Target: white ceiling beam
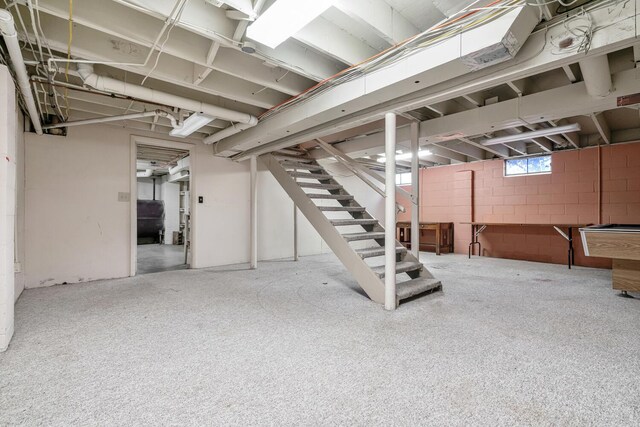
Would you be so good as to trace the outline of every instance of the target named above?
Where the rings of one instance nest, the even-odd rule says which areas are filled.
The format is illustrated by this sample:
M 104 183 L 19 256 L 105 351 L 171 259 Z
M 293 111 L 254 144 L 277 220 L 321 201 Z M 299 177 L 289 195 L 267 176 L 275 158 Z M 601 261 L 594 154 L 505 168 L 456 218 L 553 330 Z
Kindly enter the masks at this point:
M 528 154 L 526 142 L 522 141 L 518 141 L 514 142 L 506 143 L 504 145 L 506 146 L 513 151 L 520 155 L 524 155 Z
M 193 81 L 194 85 L 198 85 L 207 78 L 209 74 L 213 71 L 212 65 L 219 50 L 221 45 L 218 41 L 212 41 L 208 52 L 206 58 L 206 63 L 204 66 L 196 63 L 194 63 L 194 77 Z
M 383 0 L 337 0 L 335 6 L 349 16 L 362 24 L 366 25 L 380 37 L 386 41 L 391 45 L 394 45 L 421 32 L 402 15 Z
M 466 156 L 439 146 L 431 145 L 423 149 L 430 151 L 433 155 L 441 158 L 445 158 L 451 161 L 451 160 L 459 162 L 466 162 L 467 160 Z M 397 145 L 407 152 L 411 150 L 410 144 L 406 144 L 406 142 L 402 142 L 404 143 Z M 427 159 L 427 156 L 420 156 L 421 159 Z M 381 148 L 384 150 L 384 147 Z
M 242 160 L 249 156 L 311 140 L 324 135 L 331 129 L 331 133 L 342 131 L 362 124 L 381 119 L 387 111 L 409 111 L 471 93 L 477 93 L 516 80 L 551 71 L 576 62 L 579 57 L 584 59 L 585 53 L 565 52 L 559 53 L 547 42 L 550 37 L 560 37 L 566 30 L 560 25 L 531 34 L 518 54 L 519 61 L 510 61 L 452 79 L 385 100 L 379 99 L 376 105 L 364 109 L 361 98 L 353 105 L 354 109 L 352 113 L 325 118 L 320 122 L 309 121 L 302 123 L 294 133 L 288 136 L 278 133 L 279 120 L 266 121 L 252 129 L 243 132 L 241 136 L 235 135 L 224 140 L 226 147 L 242 143 L 246 150 L 235 160 Z M 616 16 L 611 15 L 606 6 L 590 11 L 594 22 L 608 29 L 594 34 L 587 57 L 602 55 L 632 46 L 637 42 L 635 30 L 636 12 L 633 4 L 625 4 Z M 595 111 L 616 108 L 616 98 L 608 96 L 601 100 L 589 100 L 583 83 L 576 83 L 559 89 L 576 88 L 580 93 L 569 93 L 570 104 L 563 101 L 564 92 L 558 92 L 552 99 L 545 99 L 546 105 L 534 105 L 531 101 L 532 110 L 526 113 L 532 118 L 527 120 L 531 123 L 567 117 L 574 111 L 584 110 L 584 106 L 606 106 Z M 473 115 L 486 108 L 500 106 L 511 123 L 500 123 L 504 128 L 522 125 L 523 121 L 518 117 L 519 98 L 515 98 L 509 105 L 502 102 L 478 109 L 471 110 Z M 615 96 L 626 95 L 637 92 L 637 82 L 632 78 L 625 78 L 627 86 L 624 90 L 616 83 Z M 308 111 L 307 105 L 292 108 L 279 114 L 281 120 Z M 455 134 L 463 122 L 455 121 L 439 129 L 444 134 Z M 496 121 L 488 115 L 483 122 L 491 124 Z M 525 99 L 536 94 L 530 94 L 519 99 Z M 493 131 L 489 128 L 478 134 Z M 562 110 L 554 108 L 562 103 Z M 451 116 L 445 116 L 436 120 L 444 120 Z M 389 88 L 389 93 L 393 93 L 393 88 Z M 546 114 L 551 109 L 554 114 Z
M 482 148 L 472 145 L 462 141 L 456 140 L 452 140 L 448 141 L 444 141 L 436 144 L 434 143 L 425 146 L 429 148 L 433 146 L 439 146 L 466 156 L 468 158 L 474 160 L 484 160 L 486 157 L 486 151 Z
M 228 19 L 224 10 L 204 1 L 201 0 L 197 1 L 188 1 L 177 25 L 190 31 L 206 34 L 208 38 L 216 39 L 223 43 L 232 37 L 235 30 L 236 21 Z M 175 0 L 112 0 L 117 3 L 134 9 L 164 21 L 170 14 L 175 4 Z
M 484 105 L 484 101 L 481 97 L 476 94 L 465 94 L 461 96 L 475 107 L 480 107 Z
M 294 35 L 294 38 L 333 58 L 350 65 L 360 62 L 378 53 L 377 51 L 363 41 L 357 38 L 320 16 L 314 20 Z
M 214 72 L 198 85 L 193 84 L 193 64 L 170 55 L 162 55 L 155 70 L 151 73 L 151 77 L 189 88 L 200 90 L 229 99 L 264 108 L 269 108 L 287 99 L 288 95 L 269 89 L 263 90 L 264 86 L 257 85 L 225 73 Z M 143 64 L 149 49 L 128 42 L 124 40 L 119 40 L 88 28 L 79 26 L 75 30 L 75 36 L 72 51 L 74 56 L 84 59 L 128 64 L 133 63 Z M 59 51 L 66 51 L 68 34 L 65 27 L 51 21 L 51 17 L 41 19 L 44 32 L 52 49 Z M 151 72 L 154 60 L 146 66 L 120 65 L 114 64 L 113 67 L 144 76 Z
M 570 83 L 575 83 L 577 80 L 577 78 L 575 74 L 572 70 L 570 66 L 571 65 L 566 64 L 568 65 L 563 65 L 562 68 L 566 75 Z
M 163 49 L 163 55 L 169 55 L 194 63 L 194 82 L 198 83 L 204 80 L 210 72 L 216 70 L 291 95 L 302 92 L 313 84 L 313 80 L 298 75 L 295 70 L 284 82 L 277 81 L 277 77 L 281 76 L 287 71 L 279 67 L 265 66 L 264 60 L 244 53 L 236 49 L 229 48 L 218 50 L 223 45 L 218 41 L 196 35 L 182 28 L 174 28 Z M 85 0 L 74 7 L 74 23 L 115 37 L 113 49 L 140 49 L 140 45 L 150 49 L 163 23 L 151 16 L 140 13 L 118 4 L 111 4 L 103 0 Z M 68 19 L 68 2 L 64 0 L 39 0 L 38 5 L 40 11 L 65 21 Z M 217 60 L 216 55 L 219 51 L 221 60 Z M 134 44 L 123 43 L 119 38 Z M 26 0 L 20 0 L 23 4 Z
M 577 132 L 571 132 L 569 133 L 562 133 L 561 135 L 575 148 L 580 148 L 579 137 Z M 559 121 L 551 120 L 549 120 L 549 124 L 554 127 L 557 127 Z
M 543 151 L 548 152 L 553 152 L 553 144 L 549 141 L 545 139 L 541 138 L 526 138 L 525 140 L 532 142 L 542 149 Z M 510 130 L 515 134 L 523 133 L 524 131 L 517 127 Z M 536 130 L 537 128 L 533 126 L 525 124 L 524 127 L 531 130 Z
M 257 43 L 257 52 L 251 56 L 265 60 L 276 66 L 280 66 L 313 80 L 319 81 L 332 75 L 344 68 L 342 65 L 318 53 L 310 52 L 294 42 L 286 41 L 278 47 L 277 51 Z M 196 1 L 189 1 L 178 24 L 182 28 L 212 40 L 219 41 L 223 46 L 232 47 L 239 50 L 239 45 L 230 42 L 234 37 L 238 22 L 231 20 L 226 17 L 225 11 L 201 0 Z M 113 0 L 118 3 L 163 20 L 167 18 L 174 4 L 174 0 Z
M 600 113 L 591 113 L 590 116 L 600 135 L 603 141 L 607 144 L 611 144 L 611 131 L 609 126 L 604 116 L 604 114 Z
M 427 104 L 424 108 L 428 109 L 428 110 L 432 111 L 437 114 L 441 117 L 445 115 L 442 111 L 432 106 L 428 105 Z
M 525 91 L 524 88 L 524 80 L 519 80 L 521 81 L 508 81 L 507 84 L 515 93 L 518 97 L 523 96 Z
M 459 137 L 458 139 L 470 145 L 475 147 L 480 148 L 496 156 L 503 158 L 508 158 L 510 155 L 509 148 L 503 145 L 485 146 L 480 143 L 465 137 Z

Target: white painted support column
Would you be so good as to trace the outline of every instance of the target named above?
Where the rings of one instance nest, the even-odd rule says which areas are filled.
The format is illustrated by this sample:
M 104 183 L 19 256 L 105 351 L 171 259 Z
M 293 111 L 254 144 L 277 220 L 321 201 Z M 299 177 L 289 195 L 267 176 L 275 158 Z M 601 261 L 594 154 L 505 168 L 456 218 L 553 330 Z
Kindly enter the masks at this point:
M 385 116 L 385 154 L 386 158 L 385 175 L 385 268 L 385 310 L 396 310 L 396 254 L 395 250 L 396 234 L 396 183 L 395 179 L 396 159 L 396 115 L 388 112 Z
M 420 238 L 419 219 L 420 214 L 419 195 L 419 159 L 418 155 L 419 149 L 419 125 L 416 121 L 411 124 L 411 149 L 412 153 L 411 168 L 412 203 L 411 226 L 411 251 L 419 262 L 419 242 Z
M 299 258 L 298 253 L 298 226 L 297 222 L 298 218 L 298 210 L 294 201 L 293 206 L 293 260 L 297 262 Z M 297 182 L 297 178 L 293 179 Z M 296 171 L 297 173 L 297 169 L 293 169 Z
M 298 223 L 297 225 L 298 214 L 297 216 L 298 210 L 294 203 L 293 214 L 293 241 L 294 239 L 293 246 L 293 257 L 294 261 L 298 261 L 299 258 L 298 253 Z
M 250 169 L 251 203 L 251 208 L 250 243 L 251 250 L 250 259 L 250 269 L 257 269 L 257 191 L 257 157 L 253 155 L 250 159 Z

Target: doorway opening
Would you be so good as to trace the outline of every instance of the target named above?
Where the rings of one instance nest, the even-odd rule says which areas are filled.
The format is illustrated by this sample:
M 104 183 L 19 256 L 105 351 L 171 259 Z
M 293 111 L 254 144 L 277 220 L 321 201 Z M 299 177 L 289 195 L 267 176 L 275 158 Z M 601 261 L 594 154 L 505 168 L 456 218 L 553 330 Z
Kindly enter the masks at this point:
M 136 274 L 143 274 L 189 268 L 190 234 L 190 150 L 136 143 L 136 178 L 137 196 L 136 219 L 137 228 L 136 239 L 137 250 L 136 265 Z

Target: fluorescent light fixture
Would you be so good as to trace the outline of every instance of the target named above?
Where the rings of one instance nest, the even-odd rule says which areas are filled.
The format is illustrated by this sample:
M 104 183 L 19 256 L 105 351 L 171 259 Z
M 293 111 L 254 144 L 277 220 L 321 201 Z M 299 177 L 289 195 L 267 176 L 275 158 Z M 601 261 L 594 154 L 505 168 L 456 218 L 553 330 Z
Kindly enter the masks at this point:
M 267 46 L 274 49 L 287 39 L 295 34 L 333 5 L 334 0 L 276 0 L 272 6 L 259 16 L 257 20 L 247 28 L 247 37 Z
M 170 135 L 176 137 L 181 137 L 182 138 L 190 135 L 196 131 L 209 123 L 215 118 L 201 113 L 195 113 L 190 116 L 183 122 L 181 127 L 172 129 L 170 132 Z
M 550 136 L 572 132 L 576 132 L 581 130 L 580 124 L 576 124 L 547 128 L 529 132 L 525 132 L 517 134 L 498 137 L 485 140 L 481 142 L 482 145 L 487 146 L 519 141 L 533 138 Z
M 396 155 L 396 160 L 407 160 L 412 158 L 412 154 L 411 152 L 407 152 L 407 153 Z M 431 155 L 432 153 L 431 151 L 427 150 L 420 150 L 418 153 L 418 157 L 423 156 Z M 386 158 L 387 157 L 383 156 L 377 158 L 377 162 L 381 163 L 385 163 L 386 162 Z

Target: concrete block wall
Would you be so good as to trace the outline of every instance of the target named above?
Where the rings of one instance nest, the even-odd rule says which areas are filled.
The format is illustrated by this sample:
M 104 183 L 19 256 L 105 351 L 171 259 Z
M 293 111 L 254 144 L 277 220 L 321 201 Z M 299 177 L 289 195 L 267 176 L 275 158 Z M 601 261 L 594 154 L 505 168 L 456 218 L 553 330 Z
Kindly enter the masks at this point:
M 598 185 L 598 147 L 552 153 L 552 173 L 540 175 L 504 177 L 504 160 L 494 160 L 425 169 L 421 173 L 421 221 L 446 221 L 455 223 L 455 252 L 466 254 L 471 237 L 470 226 L 461 224 L 468 217 L 462 178 L 458 175 L 465 170 L 472 174 L 473 192 L 469 196 L 475 222 L 534 224 L 640 223 L 640 142 L 602 147 L 600 152 L 601 186 Z M 483 246 L 483 255 L 498 257 L 557 263 L 565 263 L 567 259 L 567 242 L 550 227 L 501 226 L 487 228 L 482 234 L 480 240 Z M 577 265 L 610 267 L 610 260 L 584 256 L 578 232 L 574 229 L 574 244 Z M 410 220 L 410 211 L 398 217 L 403 220 Z M 599 194 L 601 199 L 599 212 L 598 204 Z

